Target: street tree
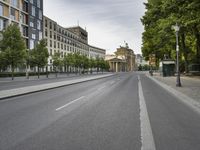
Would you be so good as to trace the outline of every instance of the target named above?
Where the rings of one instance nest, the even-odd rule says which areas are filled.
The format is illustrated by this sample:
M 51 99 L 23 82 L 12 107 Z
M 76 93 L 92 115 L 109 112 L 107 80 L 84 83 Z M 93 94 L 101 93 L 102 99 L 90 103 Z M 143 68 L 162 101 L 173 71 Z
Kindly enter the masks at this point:
M 6 65 L 7 67 L 5 59 L 4 52 L 1 52 L 0 50 L 0 72 L 4 72 L 2 71 L 6 70 Z
M 61 58 L 61 54 L 58 52 L 54 53 L 54 54 L 52 58 L 53 58 L 53 64 L 54 70 L 56 74 L 56 78 L 57 76 L 58 70 L 62 70 L 61 69 L 63 65 L 63 59 Z
M 87 73 L 90 66 L 89 62 L 90 64 L 89 59 L 86 55 L 82 55 L 82 69 L 83 69 L 82 73 L 84 74 L 87 69 Z
M 194 1 L 187 0 L 183 1 L 171 0 L 149 0 L 145 5 L 147 10 L 145 14 L 141 20 L 144 26 L 143 40 L 142 53 L 146 60 L 148 60 L 149 54 L 155 53 L 158 61 L 163 59 L 164 54 L 168 54 L 171 58 L 175 59 L 176 53 L 175 49 L 176 49 L 175 31 L 172 29 L 172 25 L 178 24 L 180 27 L 179 36 L 180 54 L 180 58 L 183 63 L 184 61 L 185 71 L 188 72 L 188 63 L 200 63 L 200 10 L 199 8 L 200 4 L 200 0 L 192 0 Z
M 82 60 L 81 56 L 82 57 L 80 53 L 78 52 L 73 54 L 75 61 L 75 65 L 74 63 L 75 69 L 76 74 L 78 74 L 78 71 L 80 73 L 81 68 L 83 64 L 82 65 L 82 61 L 81 58 Z
M 69 73 L 69 69 L 70 63 L 69 55 L 67 54 L 68 55 L 64 55 L 63 61 L 64 71 L 68 73 L 67 74 Z
M 18 25 L 14 24 L 11 24 L 2 32 L 3 38 L 0 43 L 1 53 L 3 53 L 4 54 L 0 56 L 3 57 L 3 64 L 7 65 L 5 66 L 7 67 L 11 67 L 12 76 L 12 80 L 14 80 L 14 72 L 16 68 L 20 65 L 25 63 L 26 53 L 26 46 L 23 38 L 21 35 L 20 29 L 19 29 Z
M 97 69 L 97 73 L 99 73 L 100 66 L 101 64 L 100 57 L 98 56 L 96 56 L 95 62 L 96 66 L 95 66 Z
M 94 60 L 92 57 L 89 59 L 89 66 L 91 75 L 93 72 L 93 68 L 95 68 L 96 64 L 95 58 Z
M 40 71 L 42 67 L 43 69 L 46 65 L 47 67 L 49 54 L 48 51 L 48 49 L 46 47 L 46 41 L 47 40 L 43 39 L 39 41 L 39 44 L 38 42 L 33 50 L 30 50 L 29 54 L 30 56 L 29 55 L 31 66 L 33 67 L 37 67 L 38 79 L 40 76 Z

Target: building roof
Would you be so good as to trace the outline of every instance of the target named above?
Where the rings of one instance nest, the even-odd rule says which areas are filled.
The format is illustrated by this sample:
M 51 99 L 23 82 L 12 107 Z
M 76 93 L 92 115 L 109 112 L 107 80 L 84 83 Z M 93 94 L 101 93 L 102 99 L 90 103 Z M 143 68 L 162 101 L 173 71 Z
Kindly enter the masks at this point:
M 111 62 L 125 62 L 123 59 L 115 58 L 108 60 Z

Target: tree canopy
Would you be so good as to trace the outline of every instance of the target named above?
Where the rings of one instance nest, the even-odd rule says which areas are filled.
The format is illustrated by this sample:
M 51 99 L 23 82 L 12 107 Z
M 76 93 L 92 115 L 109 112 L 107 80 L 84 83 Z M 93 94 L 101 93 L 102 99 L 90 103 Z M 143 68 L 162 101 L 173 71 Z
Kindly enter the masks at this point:
M 23 38 L 21 35 L 20 29 L 19 29 L 18 25 L 14 24 L 11 24 L 2 32 L 3 38 L 0 42 L 0 49 L 1 57 L 1 62 L 4 66 L 2 67 L 9 67 L 10 65 L 12 72 L 12 79 L 14 79 L 14 72 L 15 68 L 20 67 L 18 66 L 24 63 L 25 63 L 26 53 L 26 46 Z
M 145 5 L 147 10 L 145 14 L 141 20 L 144 26 L 143 40 L 142 53 L 146 60 L 148 60 L 149 54 L 156 54 L 157 62 L 163 58 L 164 54 L 168 54 L 168 56 L 174 59 L 176 55 L 176 47 L 175 32 L 172 27 L 174 25 L 177 23 L 180 27 L 179 36 L 179 40 L 181 59 L 185 64 L 185 70 L 187 70 L 187 65 L 190 63 L 200 63 L 200 4 L 200 0 L 158 0 L 149 0 Z
M 48 63 L 48 59 L 49 55 L 48 50 L 46 47 L 46 41 L 47 40 L 43 39 L 39 41 L 39 44 L 38 42 L 33 50 L 30 50 L 29 55 L 30 59 L 30 63 L 32 67 L 36 67 L 37 65 L 38 71 L 38 77 L 39 79 L 40 68 L 44 68 L 47 64 Z

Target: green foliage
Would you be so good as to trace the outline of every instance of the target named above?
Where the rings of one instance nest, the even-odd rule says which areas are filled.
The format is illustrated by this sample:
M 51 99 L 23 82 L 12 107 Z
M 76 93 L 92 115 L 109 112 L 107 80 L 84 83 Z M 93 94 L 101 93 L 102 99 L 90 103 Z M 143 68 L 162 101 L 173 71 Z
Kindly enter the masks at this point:
M 66 55 L 65 55 L 63 59 L 60 57 L 60 53 L 55 53 L 53 57 L 53 65 L 55 70 L 56 68 L 57 72 L 59 67 L 61 71 L 62 66 L 63 67 L 65 68 L 65 72 L 69 72 L 69 67 L 74 68 L 76 73 L 83 73 L 88 72 L 89 68 L 92 74 L 92 72 L 93 68 L 97 68 L 98 67 L 97 71 L 99 71 L 99 69 L 104 70 L 109 70 L 109 64 L 103 59 L 98 57 L 95 59 L 91 58 L 89 59 L 86 55 L 82 55 L 79 53 L 70 53 Z
M 7 65 L 5 59 L 4 53 L 2 52 L 0 52 L 0 72 L 6 70 Z
M 164 55 L 164 54 L 168 54 L 174 60 L 176 56 L 176 43 L 175 32 L 171 27 L 177 23 L 180 27 L 179 36 L 180 54 L 180 58 L 185 61 L 185 70 L 187 69 L 187 65 L 192 62 L 190 60 L 200 63 L 200 8 L 200 0 L 179 0 L 181 1 L 173 0 L 148 0 L 148 3 L 145 4 L 147 10 L 145 14 L 141 20 L 144 26 L 143 40 L 142 53 L 146 60 L 148 60 L 149 54 L 156 54 L 157 61 L 162 60 Z
M 41 68 L 46 66 L 48 62 L 48 56 L 49 58 L 48 49 L 46 47 L 46 43 L 45 39 L 42 39 L 35 47 L 32 51 L 31 49 L 29 53 L 30 57 L 29 55 L 30 58 L 31 66 L 35 67 L 36 66 L 40 68 Z
M 15 68 L 16 68 L 20 65 L 24 63 L 25 63 L 26 53 L 26 48 L 24 40 L 21 35 L 21 33 L 19 27 L 15 24 L 11 24 L 2 32 L 3 36 L 3 38 L 0 43 L 1 53 L 1 57 L 3 57 L 3 59 L 1 59 L 3 66 L 3 67 L 7 67 L 11 66 L 12 74 L 12 79 L 14 79 L 14 72 Z
M 40 68 L 42 68 L 46 66 L 48 62 L 49 52 L 48 54 L 48 49 L 46 47 L 46 41 L 47 40 L 43 39 L 41 40 L 40 40 L 38 44 L 37 44 L 33 50 L 29 50 L 31 51 L 27 53 L 30 53 L 27 55 L 29 55 L 28 57 L 30 58 L 28 58 L 30 62 L 30 64 L 32 67 L 36 67 L 37 65 L 38 71 L 38 77 L 39 79 L 40 72 Z
M 55 70 L 57 70 L 57 68 L 62 66 L 63 62 L 60 56 L 61 56 L 59 52 L 57 52 L 57 54 L 56 52 L 52 58 L 53 58 L 53 65 Z

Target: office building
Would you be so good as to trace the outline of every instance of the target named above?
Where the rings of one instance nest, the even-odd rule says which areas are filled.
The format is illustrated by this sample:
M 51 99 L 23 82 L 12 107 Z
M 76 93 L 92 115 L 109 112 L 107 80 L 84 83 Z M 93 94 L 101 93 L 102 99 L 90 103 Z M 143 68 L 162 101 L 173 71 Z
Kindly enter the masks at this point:
M 0 31 L 4 30 L 9 24 L 14 23 L 18 24 L 23 37 L 24 37 L 26 43 L 27 49 L 33 49 L 36 43 L 43 38 L 43 24 L 43 0 L 0 0 Z

